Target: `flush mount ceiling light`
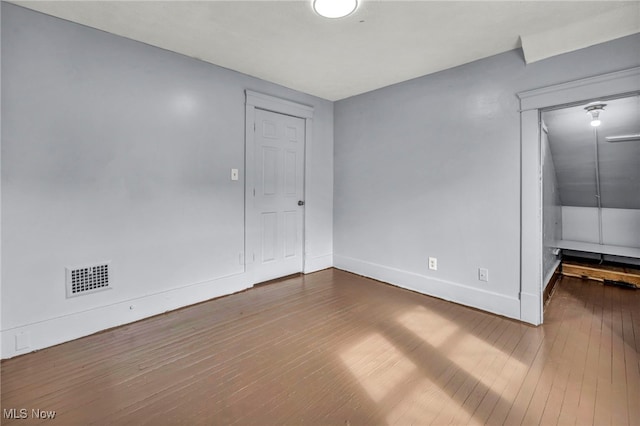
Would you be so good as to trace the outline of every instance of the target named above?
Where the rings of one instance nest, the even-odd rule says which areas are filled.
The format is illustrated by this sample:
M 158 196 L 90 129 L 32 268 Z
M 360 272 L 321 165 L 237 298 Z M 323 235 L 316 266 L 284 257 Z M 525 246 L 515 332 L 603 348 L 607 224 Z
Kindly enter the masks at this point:
M 606 104 L 599 102 L 594 102 L 589 104 L 584 108 L 587 112 L 587 113 L 591 118 L 591 126 L 596 127 L 601 126 L 601 121 L 599 117 L 600 112 L 603 111 Z
M 355 11 L 358 5 L 358 0 L 313 0 L 313 9 L 320 16 L 328 18 L 341 18 L 349 15 Z

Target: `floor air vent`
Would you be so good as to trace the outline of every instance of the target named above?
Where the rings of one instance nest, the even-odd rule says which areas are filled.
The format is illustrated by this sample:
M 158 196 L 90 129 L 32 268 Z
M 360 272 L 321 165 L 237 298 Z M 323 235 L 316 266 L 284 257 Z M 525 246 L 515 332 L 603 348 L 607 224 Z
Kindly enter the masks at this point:
M 110 289 L 110 273 L 109 262 L 76 268 L 66 268 L 66 285 L 67 297 L 73 297 L 105 290 Z

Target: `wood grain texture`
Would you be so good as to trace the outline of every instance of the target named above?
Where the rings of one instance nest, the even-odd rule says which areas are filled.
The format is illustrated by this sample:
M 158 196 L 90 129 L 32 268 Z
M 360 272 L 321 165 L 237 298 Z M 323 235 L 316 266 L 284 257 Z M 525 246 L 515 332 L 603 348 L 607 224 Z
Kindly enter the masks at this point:
M 628 268 L 609 265 L 596 265 L 567 262 L 563 262 L 562 267 L 562 273 L 567 276 L 579 278 L 583 277 L 595 280 L 605 281 L 605 280 L 625 283 L 640 288 L 640 269 L 628 267 Z
M 1 424 L 147 424 L 151 425 L 194 424 L 400 424 L 640 424 L 640 291 L 605 286 L 593 281 L 562 277 L 545 312 L 545 325 L 536 327 L 411 292 L 342 271 L 331 269 L 304 276 L 291 277 L 244 292 L 217 299 L 2 362 L 2 410 L 27 408 L 29 417 L 25 420 L 3 419 Z M 32 409 L 56 410 L 55 420 L 40 420 L 31 418 Z

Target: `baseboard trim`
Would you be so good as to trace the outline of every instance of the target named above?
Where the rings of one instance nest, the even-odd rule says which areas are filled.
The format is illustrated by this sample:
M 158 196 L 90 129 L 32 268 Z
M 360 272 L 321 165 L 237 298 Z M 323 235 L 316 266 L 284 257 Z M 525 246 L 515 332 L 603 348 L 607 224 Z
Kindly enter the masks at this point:
M 306 274 L 326 269 L 333 267 L 333 253 L 324 255 L 305 258 L 304 269 L 304 273 Z
M 554 263 L 553 267 L 551 269 L 547 274 L 544 279 L 545 290 L 551 284 L 553 280 L 557 278 L 556 276 L 558 273 L 561 262 L 558 258 Z
M 545 279 L 545 287 L 543 293 L 543 310 L 545 309 L 552 295 L 556 285 L 561 275 L 561 261 L 557 260 L 554 266 L 550 272 Z
M 0 336 L 2 343 L 2 359 L 10 358 L 87 336 L 104 330 L 134 322 L 160 314 L 219 297 L 242 291 L 250 287 L 249 280 L 245 273 L 240 273 L 129 300 L 110 305 L 58 317 L 1 331 Z M 26 337 L 25 341 L 29 342 L 28 347 L 20 350 L 15 349 L 17 336 Z
M 399 287 L 485 311 L 510 318 L 520 319 L 520 300 L 515 297 L 510 297 L 500 294 L 483 290 L 458 283 L 435 279 L 427 276 L 349 257 L 334 255 L 334 267 L 381 281 Z

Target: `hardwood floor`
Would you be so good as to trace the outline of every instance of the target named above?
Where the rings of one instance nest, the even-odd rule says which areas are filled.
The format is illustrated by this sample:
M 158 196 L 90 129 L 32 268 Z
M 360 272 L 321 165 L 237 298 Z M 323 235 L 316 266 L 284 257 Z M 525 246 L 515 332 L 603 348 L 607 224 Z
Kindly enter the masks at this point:
M 29 410 L 27 420 L 3 419 L 2 424 L 31 424 L 32 408 L 56 412 L 55 419 L 38 422 L 68 425 L 103 424 L 334 424 L 338 425 L 409 424 L 640 424 L 640 291 L 616 288 L 574 278 L 562 278 L 546 310 L 544 326 L 535 327 L 404 290 L 338 270 L 332 269 L 256 288 L 2 362 L 1 368 L 3 413 L 12 408 Z

